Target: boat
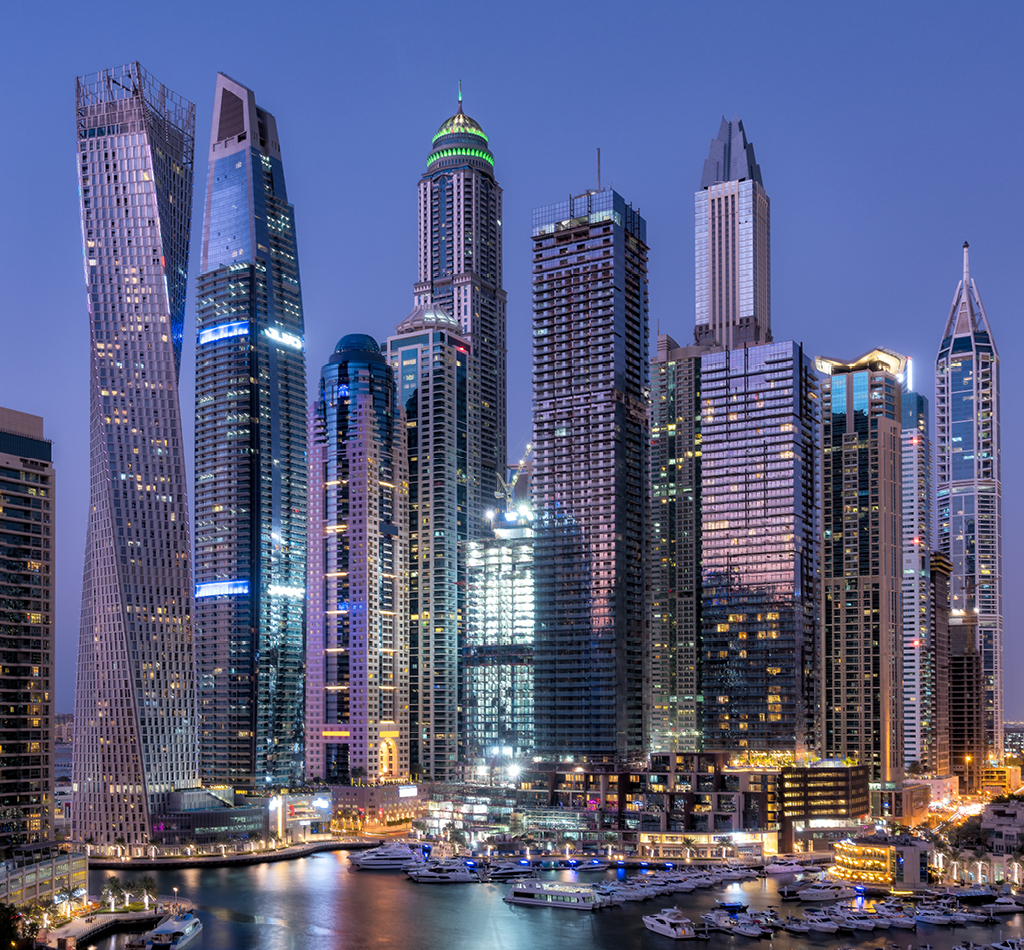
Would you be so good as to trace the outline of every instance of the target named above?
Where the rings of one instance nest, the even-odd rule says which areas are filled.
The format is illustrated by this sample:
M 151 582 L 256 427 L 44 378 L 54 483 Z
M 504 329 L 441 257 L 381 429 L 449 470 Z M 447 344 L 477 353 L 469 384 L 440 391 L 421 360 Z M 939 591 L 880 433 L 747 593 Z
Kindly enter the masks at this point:
M 145 950 L 180 950 L 188 945 L 202 932 L 203 926 L 201 920 L 190 913 L 184 913 L 166 919 L 148 933 L 145 945 Z
M 694 939 L 696 935 L 696 930 L 692 921 L 683 915 L 676 906 L 662 911 L 656 914 L 642 917 L 645 928 L 655 933 L 677 940 Z
M 923 905 L 918 908 L 915 916 L 917 921 L 938 926 L 951 926 L 955 923 L 947 912 L 937 908 Z
M 419 865 L 423 864 L 422 852 L 403 843 L 397 842 L 393 842 L 362 852 L 349 855 L 349 862 L 353 867 L 363 870 L 399 870 L 404 869 L 411 864 Z
M 410 870 L 406 872 L 411 879 L 417 883 L 447 884 L 452 883 L 467 883 L 479 881 L 479 876 L 476 871 L 463 865 L 455 864 L 440 864 L 438 865 L 428 865 L 424 867 Z
M 856 897 L 856 893 L 853 888 L 840 884 L 822 881 L 814 883 L 798 891 L 800 900 L 805 901 L 831 901 Z
M 811 931 L 821 933 L 835 933 L 839 930 L 839 925 L 836 921 L 831 919 L 824 911 L 814 910 L 808 910 L 803 914 L 803 919 L 807 924 Z
M 609 869 L 610 865 L 606 860 L 595 858 L 580 862 L 576 868 L 577 871 L 604 871 Z
M 501 881 L 513 879 L 519 877 L 532 877 L 534 873 L 531 867 L 512 863 L 502 863 L 487 867 L 486 872 L 489 879 L 493 881 Z
M 721 909 L 733 913 L 742 912 L 746 910 L 748 905 L 741 900 L 727 900 L 725 901 L 719 900 L 715 902 L 718 903 Z
M 871 931 L 875 929 L 875 921 L 870 916 L 848 908 L 829 908 L 828 915 L 843 929 L 853 931 Z
M 779 896 L 785 901 L 799 900 L 799 891 L 807 887 L 806 883 L 786 885 L 778 889 Z
M 583 885 L 533 879 L 516 882 L 503 899 L 507 903 L 530 905 L 541 905 L 555 908 L 593 911 L 603 906 L 593 888 Z
M 973 941 L 966 941 L 954 946 L 951 950 L 987 950 L 987 945 L 974 943 Z
M 775 862 L 768 865 L 764 868 L 765 872 L 770 875 L 775 874 L 796 874 L 804 872 L 804 866 L 794 862 Z
M 994 902 L 980 905 L 982 910 L 995 914 L 1014 914 L 1024 912 L 1024 905 L 1019 904 L 1011 897 L 1002 896 L 996 899 Z
M 790 916 L 785 923 L 784 928 L 788 933 L 801 935 L 811 933 L 810 924 L 804 920 Z
M 1013 938 L 1006 938 L 1005 940 L 1001 940 L 997 943 L 989 944 L 990 950 L 1024 950 L 1024 941 Z

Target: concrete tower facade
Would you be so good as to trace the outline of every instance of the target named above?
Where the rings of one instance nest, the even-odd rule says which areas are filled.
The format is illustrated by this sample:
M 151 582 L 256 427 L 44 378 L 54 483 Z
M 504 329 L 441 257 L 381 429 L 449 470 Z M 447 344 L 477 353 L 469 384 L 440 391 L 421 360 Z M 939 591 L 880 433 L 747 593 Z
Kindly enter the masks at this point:
M 310 415 L 310 511 L 308 683 L 306 713 L 307 777 L 339 785 L 361 778 L 371 782 L 401 781 L 409 776 L 409 721 L 408 478 L 405 419 L 398 401 L 394 373 L 372 337 L 356 334 L 343 337 L 321 373 L 319 395 Z
M 902 645 L 902 429 L 901 386 L 907 358 L 878 348 L 851 362 L 819 358 L 816 367 L 829 377 L 822 384 L 822 501 L 824 546 L 821 654 L 823 699 L 821 705 L 822 755 L 827 758 L 853 758 L 870 767 L 873 782 L 901 782 L 903 774 Z
M 1001 761 L 1003 753 L 1002 586 L 1000 419 L 1000 360 L 977 286 L 969 274 L 968 244 L 963 245 L 963 276 L 956 289 L 936 361 L 935 444 L 938 548 L 951 562 L 951 608 L 954 625 L 976 621 L 977 641 L 981 657 L 985 702 L 985 726 L 989 758 Z
M 302 777 L 307 486 L 304 328 L 293 205 L 288 202 L 275 117 L 258 106 L 253 91 L 220 73 L 215 88 L 201 268 L 198 284 L 195 413 L 196 610 L 201 736 L 201 768 L 204 781 L 253 789 L 293 784 Z
M 760 169 L 754 158 L 753 145 L 747 142 L 742 122 L 736 116 L 731 122 L 723 117 L 718 135 L 712 142 L 695 199 L 696 343 L 716 342 L 727 348 L 772 342 L 770 298 L 770 203 L 763 186 Z
M 535 707 L 537 755 L 626 761 L 644 748 L 644 655 L 649 637 L 648 548 L 649 520 L 649 349 L 646 221 L 617 192 L 606 189 L 589 191 L 533 213 L 533 357 L 534 463 L 531 483 L 536 517 L 535 561 L 537 628 L 535 647 Z
M 197 709 L 188 505 L 178 388 L 186 297 L 194 154 L 194 107 L 133 63 L 76 80 L 82 227 L 90 329 L 90 492 L 76 689 L 72 833 L 77 841 L 146 843 L 156 814 L 166 807 L 169 793 L 198 785 Z
M 474 368 L 473 346 L 458 321 L 438 306 L 420 304 L 387 341 L 387 356 L 397 378 L 399 402 L 406 416 L 406 447 L 409 470 L 408 530 L 409 534 L 409 617 L 410 767 L 416 777 L 430 776 L 439 781 L 454 780 L 458 773 L 460 726 L 460 657 L 466 612 L 466 542 L 480 536 L 485 526 L 478 492 L 480 464 L 474 439 L 479 430 L 479 384 Z

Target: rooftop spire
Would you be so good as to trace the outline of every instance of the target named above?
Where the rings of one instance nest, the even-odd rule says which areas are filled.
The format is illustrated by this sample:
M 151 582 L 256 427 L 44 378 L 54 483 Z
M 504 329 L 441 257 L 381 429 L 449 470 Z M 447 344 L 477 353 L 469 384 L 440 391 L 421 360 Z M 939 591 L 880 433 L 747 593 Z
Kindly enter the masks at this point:
M 463 112 L 463 108 L 462 104 L 463 100 L 462 89 L 462 81 L 460 78 L 459 82 L 458 101 L 459 104 L 458 109 L 459 114 Z
M 969 286 L 969 252 L 968 254 L 969 245 L 966 240 L 963 245 L 963 280 L 965 291 Z

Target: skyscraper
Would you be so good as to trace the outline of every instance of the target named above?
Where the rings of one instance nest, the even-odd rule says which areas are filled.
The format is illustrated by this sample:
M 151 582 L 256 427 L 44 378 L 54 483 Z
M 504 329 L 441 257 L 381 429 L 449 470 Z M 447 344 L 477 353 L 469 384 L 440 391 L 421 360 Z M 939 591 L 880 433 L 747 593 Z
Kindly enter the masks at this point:
M 0 838 L 0 848 L 15 843 L 52 840 L 54 828 L 53 694 L 54 690 L 55 554 L 56 536 L 55 475 L 50 441 L 44 439 L 43 418 L 0 407 L 0 575 L 3 610 L 0 614 L 0 650 L 4 659 L 0 680 L 0 750 L 0 809 L 17 809 L 23 816 L 14 828 L 8 818 Z
M 804 753 L 814 745 L 816 638 L 819 613 L 818 573 L 820 560 L 816 447 L 821 404 L 812 362 L 798 343 L 781 342 L 710 353 L 700 360 L 701 539 L 700 644 L 703 745 L 704 749 Z
M 293 205 L 288 203 L 275 117 L 257 105 L 253 91 L 218 73 L 214 100 L 201 267 L 198 285 L 195 408 L 196 599 L 202 775 L 204 780 L 252 788 L 293 783 L 302 776 L 307 488 L 304 329 Z
M 387 341 L 387 356 L 397 376 L 399 402 L 405 413 L 409 475 L 409 616 L 410 766 L 415 775 L 443 781 L 456 778 L 459 753 L 459 663 L 466 607 L 466 559 L 463 545 L 483 532 L 483 512 L 479 507 L 479 496 L 470 486 L 479 485 L 480 460 L 474 449 L 477 430 L 473 408 L 479 397 L 479 381 L 472 370 L 473 346 L 458 322 L 439 306 L 420 303 Z
M 528 508 L 521 515 L 513 509 L 498 514 L 493 537 L 467 542 L 467 621 L 463 660 L 465 757 L 477 770 L 510 767 L 533 755 L 534 746 L 533 650 L 535 631 L 534 533 Z
M 658 336 L 657 355 L 652 363 L 651 456 L 652 509 L 651 514 L 651 578 L 652 600 L 650 654 L 648 743 L 651 751 L 698 751 L 701 747 L 700 690 L 701 600 L 701 545 L 702 449 L 701 372 L 702 358 L 718 347 L 712 346 L 680 347 L 670 335 Z
M 854 758 L 871 769 L 871 781 L 899 783 L 903 774 L 902 663 L 902 545 L 901 384 L 907 358 L 878 348 L 849 363 L 818 357 L 817 368 L 830 377 L 822 383 L 822 498 L 824 553 L 822 577 L 824 584 L 821 648 L 823 698 L 821 703 L 822 755 L 827 758 Z
M 408 476 L 405 420 L 398 401 L 394 372 L 370 336 L 355 334 L 343 337 L 321 372 L 319 394 L 310 415 L 310 515 L 308 679 L 306 776 L 339 785 L 361 777 L 372 782 L 403 780 L 409 775 Z
M 649 344 L 646 221 L 617 192 L 589 191 L 533 212 L 534 273 L 533 362 L 534 456 L 532 487 L 536 521 L 535 561 L 537 626 L 535 645 L 535 712 L 538 755 L 626 761 L 644 748 L 644 652 L 649 634 L 648 558 L 649 508 Z
M 932 587 L 931 554 L 933 547 L 932 516 L 932 464 L 928 400 L 917 393 L 906 389 L 902 394 L 902 586 L 904 756 L 907 765 L 917 762 L 923 770 L 933 771 L 936 763 L 935 743 L 935 671 L 932 664 L 936 646 L 932 643 L 930 596 Z
M 469 409 L 471 452 L 479 458 L 479 472 L 465 484 L 474 513 L 481 514 L 497 485 L 497 476 L 506 472 L 506 293 L 502 286 L 502 190 L 494 177 L 494 159 L 485 133 L 476 121 L 464 114 L 460 87 L 458 111 L 438 127 L 418 190 L 418 277 L 414 290 L 414 304 L 439 307 L 453 317 L 472 346 L 479 389 Z
M 76 94 L 82 225 L 90 328 L 90 504 L 86 545 L 76 692 L 72 830 L 76 840 L 146 842 L 154 816 L 166 806 L 168 793 L 198 785 L 197 718 L 188 506 L 178 389 L 186 297 L 194 148 L 194 105 L 156 81 L 136 62 L 77 79 Z
M 730 122 L 723 117 L 718 136 L 712 141 L 695 200 L 696 315 L 695 339 L 699 343 L 716 342 L 728 348 L 772 342 L 770 299 L 770 206 L 754 156 L 753 145 L 747 142 L 742 122 L 736 117 Z
M 978 290 L 969 273 L 968 244 L 963 247 L 963 275 L 953 299 L 936 362 L 935 442 L 938 549 L 951 560 L 951 608 L 953 615 L 976 614 L 978 646 L 981 654 L 985 695 L 985 721 L 989 756 L 1001 761 L 1003 750 L 1000 409 L 999 357 Z

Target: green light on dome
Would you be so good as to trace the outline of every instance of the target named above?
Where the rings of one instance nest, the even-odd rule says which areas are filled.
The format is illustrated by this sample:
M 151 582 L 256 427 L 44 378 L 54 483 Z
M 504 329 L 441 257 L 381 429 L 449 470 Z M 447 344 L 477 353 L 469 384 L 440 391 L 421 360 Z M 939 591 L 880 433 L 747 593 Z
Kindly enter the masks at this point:
M 451 134 L 470 134 L 482 138 L 485 142 L 489 142 L 488 136 L 480 129 L 466 126 L 462 124 L 456 124 L 449 122 L 443 126 L 432 138 L 432 145 L 440 137 Z
M 435 162 L 444 158 L 462 156 L 471 157 L 481 159 L 487 162 L 493 167 L 494 163 L 494 159 L 489 153 L 479 149 L 463 148 L 449 148 L 431 154 L 427 161 L 428 167 Z

